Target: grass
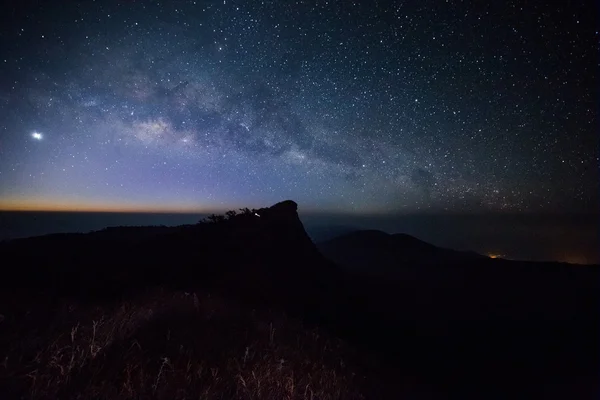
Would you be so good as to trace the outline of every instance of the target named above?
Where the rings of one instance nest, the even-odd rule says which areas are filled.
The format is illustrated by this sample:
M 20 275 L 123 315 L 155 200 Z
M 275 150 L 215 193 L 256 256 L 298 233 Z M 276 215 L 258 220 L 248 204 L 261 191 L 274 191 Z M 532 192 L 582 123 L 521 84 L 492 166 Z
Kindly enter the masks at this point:
M 22 332 L 11 328 L 12 336 L 2 335 L 7 340 L 0 372 L 4 375 L 2 387 L 8 392 L 2 398 L 19 397 L 29 399 L 137 399 L 142 398 L 175 399 L 199 398 L 204 399 L 342 399 L 362 398 L 360 386 L 361 377 L 353 363 L 352 352 L 346 344 L 318 329 L 306 327 L 300 322 L 275 311 L 251 309 L 205 293 L 190 293 L 159 290 L 102 306 L 87 305 L 64 300 L 46 307 L 44 314 L 22 313 L 19 320 L 7 317 L 0 327 L 6 331 L 12 323 L 23 328 Z M 41 320 L 45 323 L 35 325 L 37 329 L 29 330 L 30 323 Z

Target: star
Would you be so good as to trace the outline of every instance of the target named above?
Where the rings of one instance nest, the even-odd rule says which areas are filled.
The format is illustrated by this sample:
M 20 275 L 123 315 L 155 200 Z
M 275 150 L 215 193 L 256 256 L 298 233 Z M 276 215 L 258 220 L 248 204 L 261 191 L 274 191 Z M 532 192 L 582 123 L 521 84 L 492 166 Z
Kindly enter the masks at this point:
M 168 209 L 181 207 L 263 206 L 286 196 L 311 209 L 347 212 L 416 212 L 425 206 L 438 211 L 537 211 L 568 208 L 595 211 L 597 199 L 595 160 L 595 116 L 586 99 L 593 98 L 592 58 L 576 57 L 555 69 L 553 56 L 543 49 L 559 47 L 574 55 L 591 53 L 590 42 L 576 40 L 580 32 L 597 32 L 590 22 L 583 19 L 576 6 L 564 1 L 560 14 L 577 16 L 566 26 L 555 26 L 551 17 L 543 26 L 530 27 L 525 12 L 507 29 L 502 6 L 480 24 L 477 8 L 464 3 L 452 14 L 406 4 L 401 13 L 385 4 L 376 13 L 358 1 L 335 12 L 318 9 L 308 16 L 303 6 L 283 7 L 274 2 L 218 8 L 182 8 L 169 3 L 155 9 L 127 1 L 127 6 L 103 10 L 89 7 L 89 20 L 110 20 L 105 28 L 93 25 L 81 37 L 74 35 L 64 58 L 52 53 L 49 62 L 38 62 L 37 56 L 79 29 L 79 20 L 62 19 L 63 9 L 56 5 L 43 12 L 43 25 L 54 28 L 41 32 L 32 21 L 10 29 L 13 46 L 0 62 L 7 73 L 0 74 L 0 87 L 11 87 L 10 103 L 2 102 L 2 130 L 18 133 L 19 140 L 2 140 L 2 149 L 15 157 L 0 157 L 0 174 L 17 183 L 0 196 L 0 206 L 8 195 L 42 201 L 49 198 L 94 204 L 114 202 Z M 34 166 L 58 173 L 47 175 L 45 185 L 21 180 L 14 163 L 32 150 L 31 141 L 42 143 L 28 159 Z M 79 171 L 66 181 L 58 171 Z M 571 135 L 561 134 L 567 126 Z

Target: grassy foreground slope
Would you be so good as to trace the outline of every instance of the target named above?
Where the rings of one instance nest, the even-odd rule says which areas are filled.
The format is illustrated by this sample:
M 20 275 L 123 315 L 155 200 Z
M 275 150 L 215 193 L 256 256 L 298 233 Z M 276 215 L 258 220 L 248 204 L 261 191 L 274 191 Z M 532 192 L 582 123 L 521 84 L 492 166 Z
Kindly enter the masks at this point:
M 18 327 L 2 338 L 9 341 L 3 350 L 2 381 L 3 398 L 62 399 L 120 399 L 143 398 L 175 399 L 192 398 L 217 399 L 240 398 L 317 399 L 362 398 L 361 377 L 353 363 L 353 352 L 348 345 L 317 328 L 304 326 L 301 322 L 276 311 L 252 309 L 203 292 L 192 293 L 150 289 L 133 297 L 99 305 L 90 305 L 69 301 L 60 301 L 53 304 L 22 304 L 24 313 L 4 323 L 3 329 Z

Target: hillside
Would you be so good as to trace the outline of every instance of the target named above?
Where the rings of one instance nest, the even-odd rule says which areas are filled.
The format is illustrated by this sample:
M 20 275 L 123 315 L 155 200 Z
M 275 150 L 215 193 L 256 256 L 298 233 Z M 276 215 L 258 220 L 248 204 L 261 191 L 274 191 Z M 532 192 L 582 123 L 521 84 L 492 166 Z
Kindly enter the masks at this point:
M 388 234 L 382 231 L 370 230 L 361 230 L 337 237 L 317 244 L 319 251 L 324 255 L 340 265 L 358 272 L 388 275 L 394 275 L 404 266 L 426 265 L 431 266 L 453 263 L 469 263 L 482 261 L 485 257 L 473 252 L 463 252 L 437 247 L 407 234 Z
M 112 228 L 88 234 L 60 234 L 0 243 L 0 257 L 11 262 L 5 267 L 0 298 L 0 355 L 4 361 L 0 375 L 0 389 L 10 398 L 188 398 L 399 398 L 472 398 L 491 397 L 555 398 L 591 396 L 597 389 L 599 271 L 597 267 L 511 262 L 436 247 L 408 236 L 369 231 L 346 235 L 317 248 L 306 234 L 293 201 L 285 201 L 271 207 L 212 217 L 209 222 L 171 228 L 161 227 Z M 366 274 L 354 267 L 373 265 L 381 274 Z M 356 262 L 351 269 L 332 251 Z

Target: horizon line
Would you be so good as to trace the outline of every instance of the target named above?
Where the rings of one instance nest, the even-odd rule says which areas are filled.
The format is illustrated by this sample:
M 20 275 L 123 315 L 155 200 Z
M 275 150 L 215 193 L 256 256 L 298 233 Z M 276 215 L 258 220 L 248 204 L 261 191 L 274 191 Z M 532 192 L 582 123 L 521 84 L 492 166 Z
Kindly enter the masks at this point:
M 237 211 L 242 208 L 247 207 L 234 207 L 218 209 L 178 208 L 112 207 L 84 206 L 64 206 L 48 207 L 31 205 L 16 207 L 5 207 L 0 203 L 0 212 L 36 212 L 59 213 L 114 213 L 123 214 L 127 213 L 134 214 L 201 214 L 205 215 L 216 214 L 224 214 L 228 211 L 232 210 Z M 380 216 L 414 216 L 423 215 L 438 216 L 442 215 L 449 216 L 474 216 L 497 215 L 543 216 L 554 215 L 560 216 L 577 215 L 592 215 L 600 217 L 600 213 L 588 211 L 570 211 L 556 212 L 549 211 L 527 212 L 513 212 L 498 210 L 485 212 L 481 211 L 477 212 L 468 212 L 464 211 L 456 212 L 450 212 L 443 210 L 422 210 L 410 212 L 385 211 L 375 212 L 367 210 L 363 212 L 334 210 L 318 209 L 312 208 L 297 211 L 299 215 L 349 215 L 369 217 Z M 267 208 L 271 206 L 264 206 L 263 208 Z

